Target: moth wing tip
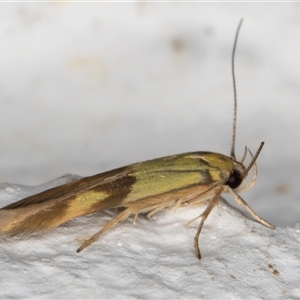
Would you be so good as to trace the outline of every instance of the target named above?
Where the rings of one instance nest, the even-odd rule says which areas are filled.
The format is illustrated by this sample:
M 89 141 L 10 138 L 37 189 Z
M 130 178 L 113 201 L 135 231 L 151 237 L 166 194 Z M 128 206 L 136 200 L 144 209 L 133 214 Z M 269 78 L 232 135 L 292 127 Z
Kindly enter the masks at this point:
M 15 220 L 15 213 L 14 211 L 3 209 L 5 210 L 0 210 L 0 234 L 9 234 L 12 228 L 12 225 Z

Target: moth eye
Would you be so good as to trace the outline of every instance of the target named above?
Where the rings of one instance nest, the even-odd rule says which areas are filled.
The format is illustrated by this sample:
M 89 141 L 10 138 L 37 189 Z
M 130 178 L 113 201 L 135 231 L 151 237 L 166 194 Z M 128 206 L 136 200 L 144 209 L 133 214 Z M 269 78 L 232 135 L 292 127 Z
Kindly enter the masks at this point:
M 234 170 L 232 174 L 230 176 L 229 180 L 227 181 L 227 185 L 233 189 L 237 188 L 242 183 L 243 179 L 243 177 L 240 172 L 239 172 L 235 170 Z

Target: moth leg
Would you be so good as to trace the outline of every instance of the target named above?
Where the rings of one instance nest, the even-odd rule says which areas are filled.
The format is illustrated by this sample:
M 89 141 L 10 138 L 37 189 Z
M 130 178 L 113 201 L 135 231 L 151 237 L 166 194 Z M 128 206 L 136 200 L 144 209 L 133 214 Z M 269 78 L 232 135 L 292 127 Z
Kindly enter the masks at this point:
M 152 216 L 153 215 L 157 212 L 163 209 L 159 206 L 159 207 L 154 208 L 148 212 L 146 216 L 150 219 Z
M 133 223 L 135 225 L 138 217 L 138 213 L 135 213 Z
M 190 199 L 186 202 L 184 203 L 195 206 L 204 203 L 202 202 L 206 202 L 209 200 L 203 200 L 201 196 L 203 196 L 215 188 L 215 186 L 212 186 L 202 193 L 201 194 L 197 194 Z M 202 217 L 203 212 L 202 214 L 201 214 L 195 218 L 186 223 L 185 226 L 189 226 L 192 223 L 198 219 Z M 221 193 L 220 191 L 219 196 Z M 201 199 L 196 199 L 199 198 Z M 194 201 L 191 201 L 192 200 Z
M 176 200 L 175 204 L 176 203 L 173 210 L 174 212 L 180 207 L 183 205 L 182 200 L 183 199 L 180 199 Z
M 202 212 L 200 215 L 194 218 L 185 224 L 185 226 L 188 226 L 194 222 L 198 219 L 202 217 Z
M 196 255 L 198 259 L 201 259 L 201 255 L 199 245 L 199 237 L 203 226 L 205 221 L 210 213 L 211 213 L 212 209 L 217 205 L 219 197 L 222 191 L 221 189 L 220 191 L 215 194 L 213 198 L 209 203 L 205 210 L 201 214 L 200 216 L 196 218 L 197 219 L 201 217 L 201 221 L 198 227 L 196 234 L 194 238 L 194 244 Z M 191 221 L 194 221 L 195 219 L 194 220 Z
M 185 204 L 196 206 L 202 204 L 207 201 L 207 199 L 203 200 L 203 196 L 207 195 L 215 189 L 216 187 L 217 186 L 213 185 L 209 187 L 204 191 L 199 194 L 200 193 L 195 194 L 187 200 L 185 200 L 185 202 L 182 203 Z M 200 218 L 200 216 L 197 218 L 196 219 Z
M 96 233 L 87 240 L 77 249 L 77 253 L 82 251 L 82 250 L 90 245 L 94 242 L 104 233 L 118 223 L 121 222 L 129 217 L 133 212 L 131 209 L 126 209 L 117 216 L 103 226 L 101 230 Z
M 243 207 L 248 211 L 250 215 L 260 223 L 269 228 L 274 229 L 275 227 L 275 226 L 266 221 L 254 212 L 250 207 L 242 198 L 242 197 L 233 190 L 231 188 L 227 187 L 226 191 L 227 191 L 232 195 L 239 206 Z
M 176 201 L 180 201 L 180 199 L 175 199 L 173 200 L 172 200 L 168 203 L 167 204 L 163 202 L 162 203 L 158 205 L 154 205 L 152 209 L 151 207 L 150 210 L 147 214 L 148 219 L 149 218 L 153 217 L 151 216 L 153 215 L 159 211 L 171 206 L 173 206 Z

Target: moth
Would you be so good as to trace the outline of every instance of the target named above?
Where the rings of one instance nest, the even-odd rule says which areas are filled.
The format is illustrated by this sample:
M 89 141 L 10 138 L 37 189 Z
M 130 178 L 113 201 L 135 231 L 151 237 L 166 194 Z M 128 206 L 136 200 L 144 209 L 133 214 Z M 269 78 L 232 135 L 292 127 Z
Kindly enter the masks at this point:
M 164 157 L 137 163 L 88 177 L 82 178 L 50 189 L 8 205 L 0 209 L 0 233 L 12 236 L 20 234 L 28 234 L 53 229 L 71 219 L 107 209 L 116 209 L 120 212 L 109 221 L 96 233 L 84 242 L 77 250 L 78 253 L 90 245 L 111 228 L 131 216 L 137 216 L 142 213 L 146 213 L 149 217 L 163 209 L 187 205 L 201 205 L 208 202 L 206 209 L 196 218 L 189 223 L 201 218 L 198 229 L 194 238 L 195 255 L 200 259 L 199 237 L 205 221 L 213 209 L 217 204 L 222 193 L 228 193 L 233 196 L 238 205 L 245 208 L 253 218 L 263 225 L 273 229 L 275 227 L 257 215 L 241 197 L 238 192 L 246 190 L 254 185 L 257 175 L 256 161 L 263 146 L 263 141 L 254 156 L 245 146 L 245 152 L 241 162 L 237 161 L 235 155 L 235 145 L 237 110 L 237 101 L 234 68 L 234 59 L 238 36 L 242 22 L 241 19 L 236 32 L 232 54 L 232 71 L 234 94 L 234 116 L 231 151 L 230 156 L 212 152 L 192 152 Z M 248 152 L 253 157 L 247 168 L 243 163 Z M 247 184 L 242 185 L 249 172 L 253 168 L 253 177 Z

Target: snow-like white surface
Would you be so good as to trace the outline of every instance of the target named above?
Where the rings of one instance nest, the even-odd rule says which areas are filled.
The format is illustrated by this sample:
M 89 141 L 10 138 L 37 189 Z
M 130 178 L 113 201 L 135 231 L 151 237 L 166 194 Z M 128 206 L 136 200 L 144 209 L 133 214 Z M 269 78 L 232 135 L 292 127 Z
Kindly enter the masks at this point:
M 108 212 L 102 212 L 89 216 L 73 220 L 50 232 L 35 235 L 29 238 L 17 237 L 11 239 L 1 238 L 1 268 L 0 279 L 1 285 L 0 298 L 73 299 L 109 298 L 150 299 L 157 298 L 176 299 L 180 298 L 217 299 L 222 295 L 222 299 L 300 299 L 299 280 L 300 259 L 299 246 L 300 226 L 278 228 L 274 230 L 268 229 L 246 218 L 236 210 L 221 202 L 208 219 L 200 239 L 200 245 L 203 258 L 199 261 L 194 254 L 193 239 L 198 222 L 187 227 L 183 225 L 200 213 L 201 209 L 191 208 L 183 208 L 172 211 L 160 212 L 150 220 L 143 216 L 139 217 L 135 225 L 128 220 L 118 225 L 95 243 L 80 253 L 75 252 L 79 245 L 89 236 L 99 230 L 102 225 L 111 218 L 112 214 Z M 19 198 L 52 186 L 56 181 L 31 189 L 21 185 L 1 184 L 1 199 Z M 57 183 L 63 183 L 68 177 L 57 179 Z
M 203 208 L 188 208 L 161 212 L 149 220 L 141 216 L 134 226 L 130 219 L 110 231 L 96 243 L 79 254 L 75 252 L 80 242 L 100 228 L 112 215 L 107 212 L 73 220 L 50 232 L 29 237 L 1 238 L 0 298 L 155 298 L 300 299 L 300 215 L 299 156 L 300 34 L 299 3 L 137 3 L 0 3 L 0 32 L 2 40 L 0 50 L 0 158 L 0 182 L 0 197 L 2 206 L 62 182 L 61 175 L 67 172 L 84 176 L 143 160 L 187 151 L 204 150 L 229 153 L 232 112 L 232 89 L 230 59 L 235 31 L 240 18 L 244 18 L 236 55 L 236 72 L 239 104 L 238 119 L 237 153 L 241 155 L 245 144 L 255 151 L 262 139 L 267 142 L 258 160 L 259 173 L 256 185 L 242 196 L 258 214 L 279 227 L 273 231 L 245 217 L 239 212 L 221 203 L 209 217 L 200 238 L 203 259 L 199 262 L 194 255 L 193 239 L 198 223 L 185 227 L 185 223 L 200 213 Z

